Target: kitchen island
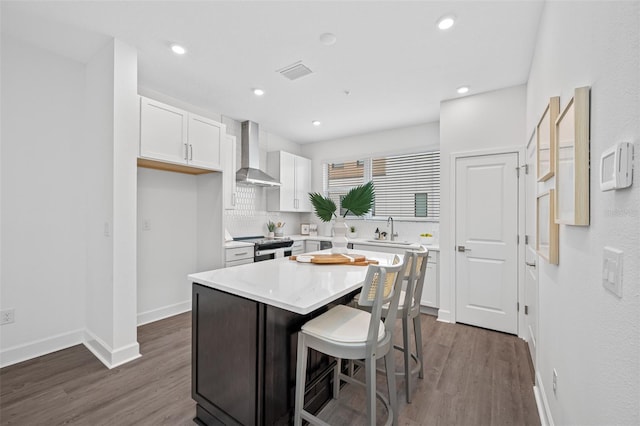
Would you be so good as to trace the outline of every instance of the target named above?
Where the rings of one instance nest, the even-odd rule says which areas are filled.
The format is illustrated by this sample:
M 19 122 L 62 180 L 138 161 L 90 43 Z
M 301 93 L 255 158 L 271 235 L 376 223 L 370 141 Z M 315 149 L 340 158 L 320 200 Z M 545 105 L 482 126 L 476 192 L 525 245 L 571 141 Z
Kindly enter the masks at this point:
M 344 265 L 319 265 L 279 259 L 188 275 L 193 287 L 192 334 L 192 396 L 197 403 L 196 423 L 209 425 L 233 424 L 256 425 L 289 424 L 293 413 L 296 369 L 297 332 L 304 323 L 335 305 L 348 302 L 363 284 L 367 267 Z M 310 350 L 308 364 L 305 397 L 305 409 L 317 413 L 330 398 L 333 360 L 322 354 Z M 383 264 L 390 264 L 394 254 L 356 251 Z

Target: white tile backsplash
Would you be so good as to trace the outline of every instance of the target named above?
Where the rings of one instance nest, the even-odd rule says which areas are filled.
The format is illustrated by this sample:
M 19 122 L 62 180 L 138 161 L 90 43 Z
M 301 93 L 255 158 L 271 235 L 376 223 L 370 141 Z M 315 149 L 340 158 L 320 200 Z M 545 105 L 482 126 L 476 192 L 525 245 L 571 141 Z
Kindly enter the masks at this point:
M 225 226 L 233 237 L 255 235 L 266 235 L 268 231 L 266 225 L 268 221 L 285 222 L 284 235 L 300 234 L 300 223 L 318 223 L 318 234 L 322 236 L 331 236 L 331 224 L 323 223 L 312 213 L 300 213 L 270 212 L 266 210 L 266 200 L 267 188 L 245 185 L 238 185 L 236 190 L 237 196 L 236 210 L 225 210 Z M 431 233 L 437 243 L 439 235 L 439 222 L 419 222 L 396 220 L 393 227 L 398 234 L 398 240 L 417 242 L 421 233 Z M 373 238 L 375 229 L 391 233 L 386 220 L 369 220 L 346 218 L 346 224 L 356 226 L 359 238 Z
M 299 234 L 301 219 L 307 214 L 297 213 L 275 212 L 270 212 L 266 210 L 266 194 L 267 188 L 247 185 L 237 185 L 236 192 L 236 206 L 235 210 L 225 210 L 225 227 L 233 237 L 261 235 L 267 235 L 268 230 L 266 225 L 269 220 L 276 222 L 285 222 L 284 231 L 285 235 Z

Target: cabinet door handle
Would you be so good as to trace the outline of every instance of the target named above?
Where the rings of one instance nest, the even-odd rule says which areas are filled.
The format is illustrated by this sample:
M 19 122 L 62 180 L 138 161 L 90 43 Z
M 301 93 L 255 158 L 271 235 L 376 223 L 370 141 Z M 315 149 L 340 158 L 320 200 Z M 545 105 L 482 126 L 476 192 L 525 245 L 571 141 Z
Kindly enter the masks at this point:
M 234 256 L 240 256 L 250 254 L 247 252 L 243 252 L 239 253 L 235 253 Z
M 190 156 L 189 160 L 193 160 L 193 148 L 192 144 L 189 144 L 190 150 Z
M 458 252 L 467 252 L 472 250 L 468 248 L 467 248 L 464 246 L 458 246 L 457 249 Z
M 535 261 L 531 263 L 529 262 L 525 262 L 526 265 L 530 267 L 534 267 L 535 269 L 536 265 Z
M 187 160 L 188 160 L 188 158 L 189 148 L 187 143 L 184 143 L 185 150 L 184 159 Z

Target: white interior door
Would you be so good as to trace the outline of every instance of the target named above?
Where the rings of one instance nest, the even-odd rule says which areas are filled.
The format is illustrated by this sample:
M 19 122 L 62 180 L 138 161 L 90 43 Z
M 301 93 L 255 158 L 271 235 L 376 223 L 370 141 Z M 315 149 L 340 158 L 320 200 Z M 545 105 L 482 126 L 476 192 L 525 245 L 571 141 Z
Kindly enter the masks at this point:
M 456 246 L 455 260 L 456 276 L 456 321 L 504 332 L 516 334 L 518 327 L 517 307 L 518 285 L 517 245 L 518 229 L 518 153 L 504 153 L 500 154 L 456 158 L 455 210 L 456 220 L 455 224 Z
M 527 171 L 525 179 L 525 231 L 526 235 L 525 258 L 524 308 L 525 314 L 525 325 L 527 329 L 525 334 L 534 367 L 536 369 L 536 354 L 537 332 L 538 310 L 538 278 L 537 269 L 536 236 L 536 200 L 537 194 L 536 157 L 536 148 L 535 139 L 533 136 L 527 147 Z

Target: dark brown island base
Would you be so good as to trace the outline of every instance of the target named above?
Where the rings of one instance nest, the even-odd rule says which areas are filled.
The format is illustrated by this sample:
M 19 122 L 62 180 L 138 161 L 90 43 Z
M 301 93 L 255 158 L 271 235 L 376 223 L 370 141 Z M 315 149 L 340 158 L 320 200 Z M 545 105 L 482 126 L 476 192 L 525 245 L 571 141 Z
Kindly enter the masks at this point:
M 302 315 L 195 283 L 193 285 L 192 397 L 197 403 L 195 422 L 202 425 L 287 425 L 292 423 L 295 390 L 297 334 L 303 324 L 312 318 L 321 314 L 334 305 L 348 303 L 359 290 L 354 291 L 308 314 Z M 333 360 L 327 356 L 311 350 L 309 354 L 305 395 L 305 410 L 317 413 L 331 397 Z

